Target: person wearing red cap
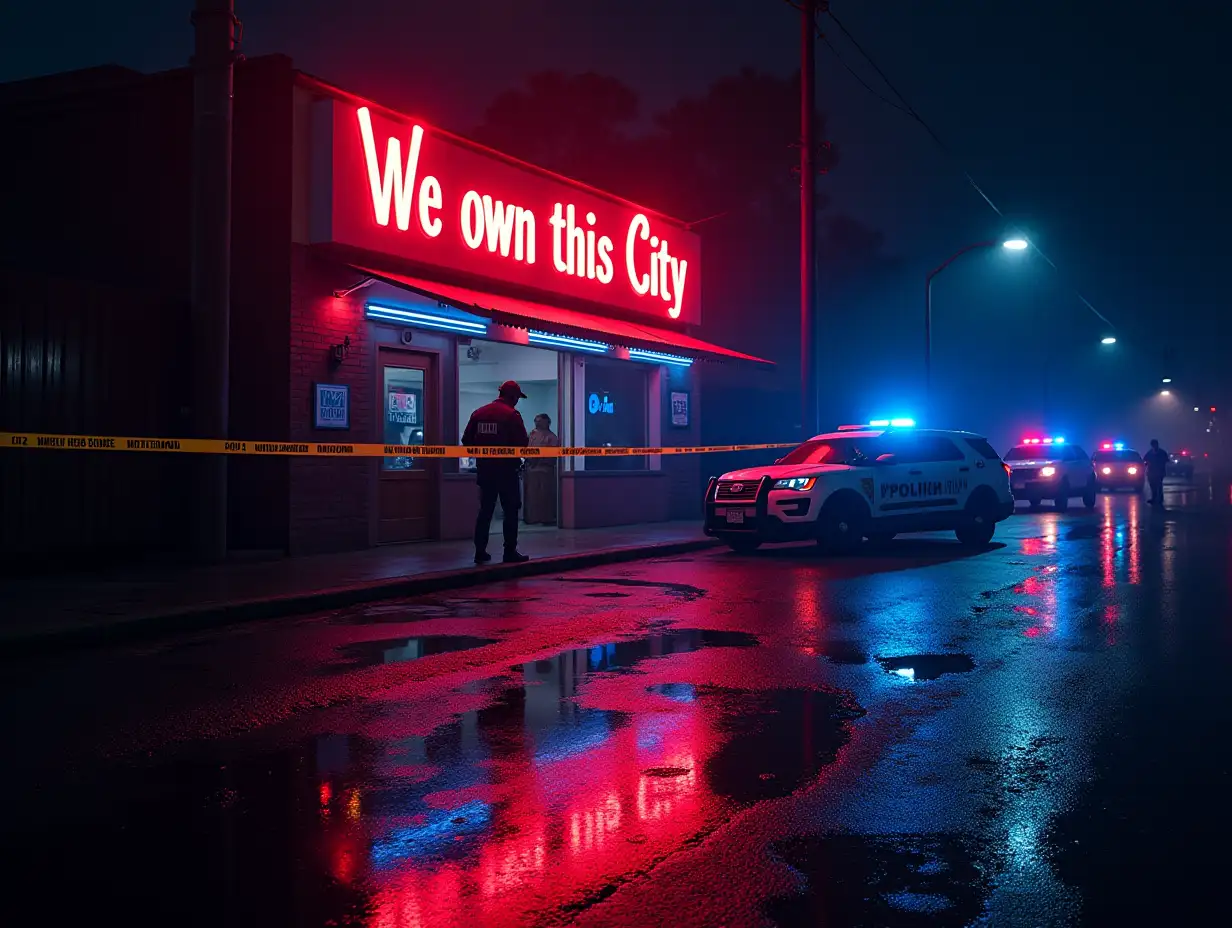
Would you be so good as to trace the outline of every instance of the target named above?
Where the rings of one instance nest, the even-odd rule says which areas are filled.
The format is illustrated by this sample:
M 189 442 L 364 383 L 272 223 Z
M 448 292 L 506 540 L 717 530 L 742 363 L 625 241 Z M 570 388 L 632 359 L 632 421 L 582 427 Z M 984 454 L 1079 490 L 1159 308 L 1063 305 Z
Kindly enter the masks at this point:
M 520 563 L 530 559 L 517 550 L 519 513 L 521 505 L 519 481 L 520 460 L 516 458 L 490 458 L 478 457 L 476 461 L 477 482 L 480 490 L 480 506 L 474 534 L 476 564 L 484 564 L 492 559 L 487 549 L 492 519 L 498 498 L 503 511 L 504 563 Z M 497 399 L 472 413 L 462 436 L 462 444 L 466 446 L 498 446 L 524 448 L 528 446 L 528 435 L 521 415 L 515 408 L 519 400 L 527 397 L 516 381 L 507 381 L 500 386 Z

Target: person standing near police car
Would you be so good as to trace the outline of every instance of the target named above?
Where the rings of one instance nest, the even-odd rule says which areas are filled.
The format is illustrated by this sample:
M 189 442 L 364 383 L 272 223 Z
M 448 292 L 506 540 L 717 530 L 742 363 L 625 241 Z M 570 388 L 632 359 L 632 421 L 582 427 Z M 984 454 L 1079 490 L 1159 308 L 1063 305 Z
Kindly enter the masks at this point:
M 1143 457 L 1147 473 L 1147 480 L 1151 489 L 1151 498 L 1148 503 L 1163 508 L 1163 487 L 1169 455 L 1165 450 L 1161 448 L 1158 439 L 1151 439 L 1150 444 L 1150 449 Z
M 480 493 L 480 505 L 474 533 L 475 563 L 481 564 L 492 560 L 487 548 L 496 504 L 499 499 L 503 511 L 504 563 L 522 563 L 530 558 L 517 550 L 519 513 L 521 505 L 519 479 L 521 463 L 518 458 L 485 458 L 481 456 L 476 459 L 477 481 Z M 500 386 L 497 399 L 472 413 L 462 436 L 462 444 L 466 446 L 499 446 L 525 448 L 528 444 L 528 435 L 521 415 L 515 408 L 519 400 L 527 397 L 515 381 L 507 381 Z

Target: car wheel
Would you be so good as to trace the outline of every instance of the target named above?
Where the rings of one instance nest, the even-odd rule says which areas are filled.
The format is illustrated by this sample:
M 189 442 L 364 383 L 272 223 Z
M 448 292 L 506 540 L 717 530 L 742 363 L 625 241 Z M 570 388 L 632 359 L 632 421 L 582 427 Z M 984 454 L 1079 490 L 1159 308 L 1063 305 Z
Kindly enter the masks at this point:
M 955 534 L 958 541 L 966 547 L 979 548 L 987 547 L 994 534 L 997 514 L 995 504 L 986 497 L 978 497 L 969 503 L 965 514 L 966 521 L 955 529 Z
M 1035 512 L 1040 510 L 1042 504 L 1042 500 L 1037 498 L 1033 498 L 1028 500 L 1030 511 Z
M 1071 490 L 1068 481 L 1063 481 L 1054 500 L 1054 505 L 1055 511 L 1062 512 L 1067 511 L 1069 504 L 1069 497 Z
M 819 534 L 817 540 L 819 545 L 829 551 L 839 554 L 851 553 L 857 550 L 862 542 L 866 532 L 865 528 L 870 518 L 867 507 L 862 501 L 855 497 L 843 496 L 829 502 L 823 508 L 818 522 Z
M 1088 509 L 1094 509 L 1097 499 L 1098 487 L 1093 483 L 1089 484 L 1083 495 L 1083 504 Z
M 726 543 L 733 552 L 744 554 L 753 552 L 760 546 L 761 542 L 756 538 L 737 537 L 724 539 Z

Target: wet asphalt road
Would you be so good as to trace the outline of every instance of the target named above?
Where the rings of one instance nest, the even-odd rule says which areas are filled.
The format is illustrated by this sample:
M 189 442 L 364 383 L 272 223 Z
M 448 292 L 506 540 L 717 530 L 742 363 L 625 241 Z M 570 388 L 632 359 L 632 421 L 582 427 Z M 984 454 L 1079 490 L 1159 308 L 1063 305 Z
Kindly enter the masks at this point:
M 519 925 L 841 926 L 1201 924 L 1222 909 L 1228 863 L 1232 638 L 1229 580 L 1232 506 L 1172 487 L 1167 514 L 1128 496 L 1102 497 L 1095 512 L 1019 514 L 999 528 L 996 548 L 972 556 L 943 535 L 900 539 L 882 551 L 835 561 L 798 546 L 739 556 L 722 552 L 611 567 L 111 649 L 5 665 L 0 683 L 3 797 L 0 924 L 492 926 Z

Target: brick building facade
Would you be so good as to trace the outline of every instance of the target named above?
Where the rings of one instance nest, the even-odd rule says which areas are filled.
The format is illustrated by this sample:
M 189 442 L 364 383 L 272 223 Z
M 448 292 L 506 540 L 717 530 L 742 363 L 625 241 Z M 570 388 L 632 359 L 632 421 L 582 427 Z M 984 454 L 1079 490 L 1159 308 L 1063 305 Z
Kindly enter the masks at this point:
M 457 444 L 465 416 L 505 378 L 528 376 L 527 418 L 548 411 L 564 444 L 698 445 L 701 403 L 694 360 L 759 361 L 698 340 L 689 333 L 700 321 L 699 244 L 680 223 L 428 128 L 296 72 L 287 58 L 273 56 L 240 63 L 235 81 L 229 439 L 388 442 L 398 433 L 413 443 Z M 10 209 L 0 261 L 0 407 L 7 430 L 162 436 L 193 435 L 188 324 L 192 79 L 187 70 L 146 76 L 119 68 L 0 87 L 0 111 L 28 143 L 7 148 L 4 176 Z M 473 473 L 464 462 L 403 456 L 380 459 L 229 458 L 229 547 L 300 553 L 354 549 L 391 541 L 467 536 L 477 505 Z M 173 457 L 40 454 L 0 456 L 6 516 L 2 553 L 42 558 L 182 552 L 192 469 Z M 696 516 L 702 476 L 697 456 L 562 460 L 556 475 L 555 523 L 578 527 Z M 380 223 L 382 182 L 390 189 L 388 146 L 400 140 L 403 156 L 422 130 L 421 186 L 405 185 L 411 216 L 399 214 L 397 175 Z M 492 235 L 492 198 L 528 205 L 523 259 Z M 316 384 L 347 388 L 349 427 L 344 431 L 314 427 Z M 368 115 L 376 146 L 365 152 L 357 112 Z M 570 226 L 557 228 L 552 210 L 567 201 Z M 450 232 L 415 236 L 438 218 Z M 561 241 L 579 265 L 563 272 Z M 126 499 L 124 520 L 102 499 Z M 487 209 L 488 239 L 474 237 Z M 54 530 L 39 514 L 57 511 Z

